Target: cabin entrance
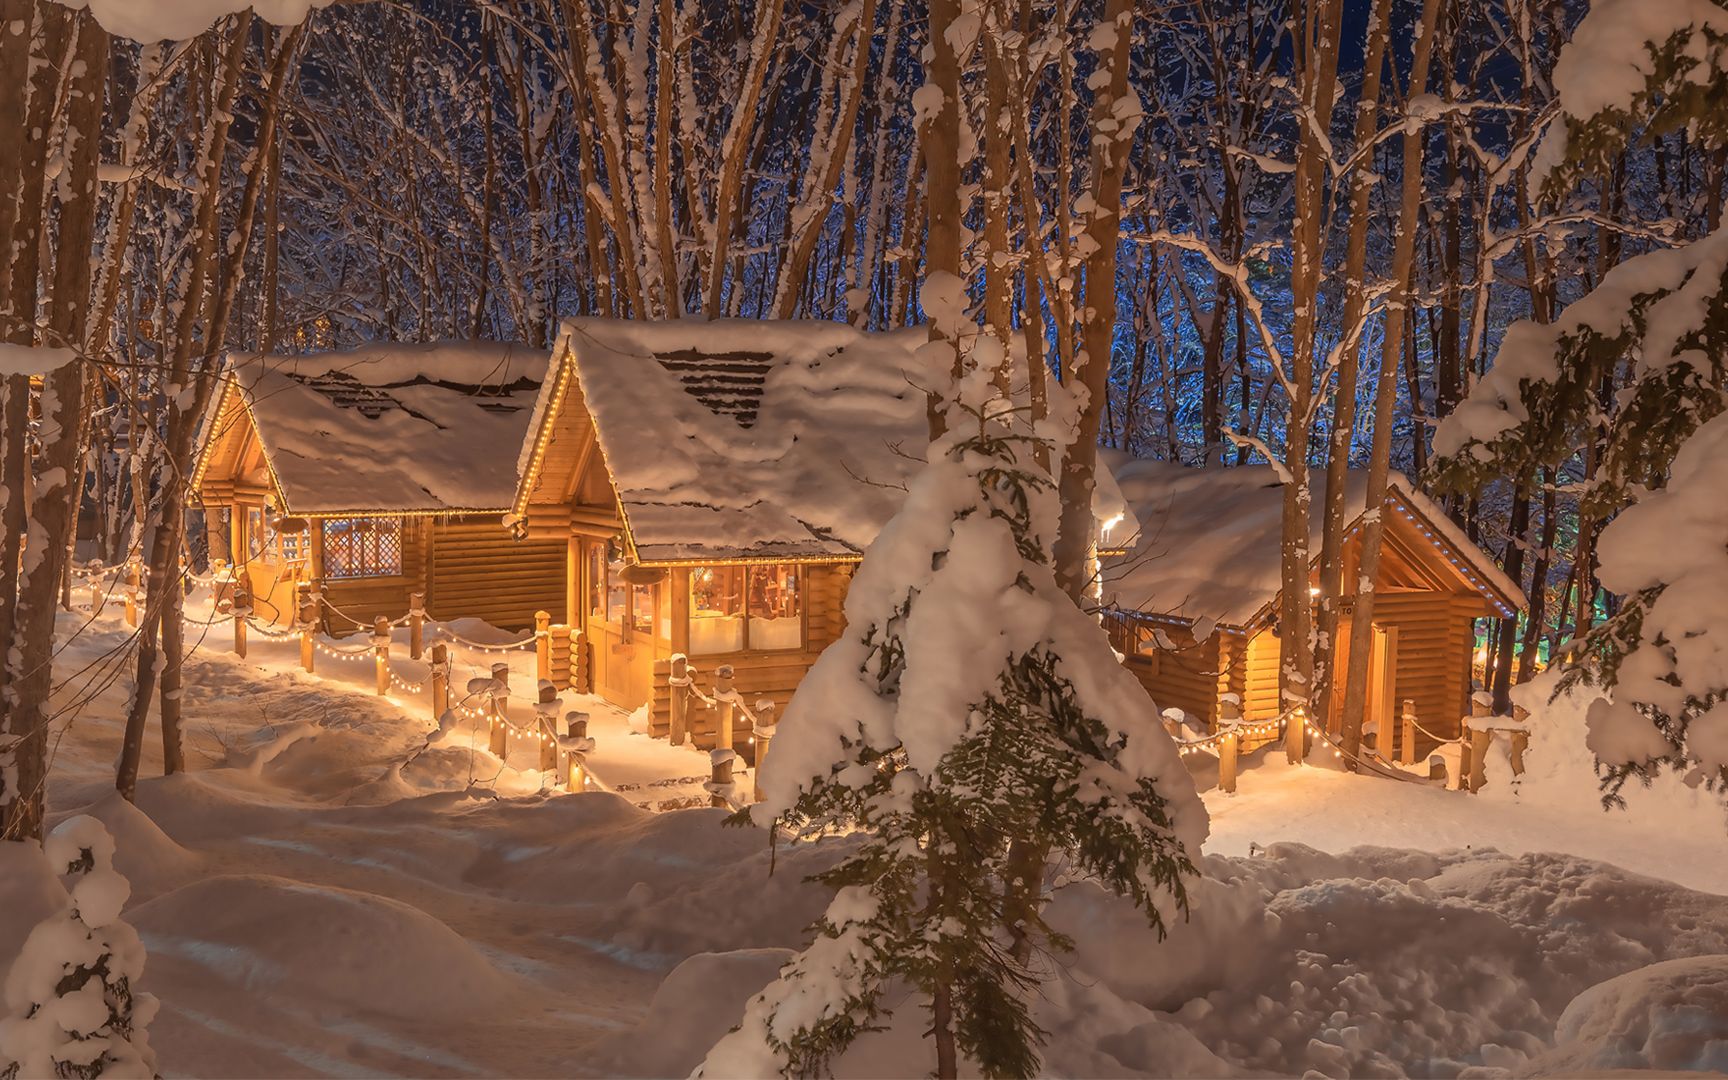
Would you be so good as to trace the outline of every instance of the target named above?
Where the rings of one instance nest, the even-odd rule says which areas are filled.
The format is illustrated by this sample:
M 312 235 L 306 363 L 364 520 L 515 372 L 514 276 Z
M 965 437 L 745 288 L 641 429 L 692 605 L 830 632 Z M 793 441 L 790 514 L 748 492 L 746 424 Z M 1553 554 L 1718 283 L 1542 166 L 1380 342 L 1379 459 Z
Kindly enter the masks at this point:
M 648 702 L 652 696 L 654 660 L 669 651 L 667 602 L 669 594 L 664 580 L 652 582 L 635 581 L 613 544 L 585 540 L 584 583 L 586 594 L 584 625 L 590 643 L 595 693 L 610 703 L 631 711 Z
M 1391 757 L 1392 743 L 1397 727 L 1397 695 L 1396 682 L 1398 626 L 1375 622 L 1372 626 L 1372 634 L 1363 722 L 1364 739 L 1377 732 L 1373 744 L 1382 756 Z M 1336 737 L 1342 729 L 1346 680 L 1354 659 L 1349 655 L 1353 621 L 1348 617 L 1341 617 L 1337 627 L 1336 675 L 1333 681 L 1332 707 L 1328 720 L 1327 732 Z
M 256 620 L 273 625 L 292 626 L 297 620 L 298 584 L 309 577 L 310 539 L 304 522 L 298 519 L 280 519 L 263 503 L 242 504 L 233 516 L 231 549 L 235 558 L 237 574 L 244 578 Z M 295 526 L 290 531 L 279 528 L 284 523 Z

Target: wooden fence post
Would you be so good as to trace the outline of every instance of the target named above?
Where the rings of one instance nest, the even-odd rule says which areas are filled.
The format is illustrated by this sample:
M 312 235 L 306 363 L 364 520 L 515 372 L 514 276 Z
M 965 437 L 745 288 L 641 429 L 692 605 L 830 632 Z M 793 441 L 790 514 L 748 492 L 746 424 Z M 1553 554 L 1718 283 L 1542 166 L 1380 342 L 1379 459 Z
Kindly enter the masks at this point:
M 317 609 L 308 592 L 303 591 L 298 605 L 297 616 L 300 634 L 300 656 L 303 669 L 308 673 L 313 673 L 315 669 L 315 638 L 317 622 Z
M 391 627 L 388 619 L 381 615 L 374 618 L 373 643 L 375 650 L 376 694 L 383 697 L 388 694 L 390 687 L 389 653 L 391 641 Z
M 587 789 L 588 775 L 586 768 L 586 755 L 594 749 L 594 741 L 587 736 L 588 714 L 580 711 L 566 712 L 568 755 L 568 772 L 567 789 L 573 792 L 579 792 Z
M 234 624 L 234 653 L 244 659 L 247 654 L 247 635 L 246 622 L 251 613 L 251 596 L 243 587 L 237 585 L 232 608 Z
M 1237 786 L 1239 735 L 1234 730 L 1227 730 L 1219 737 L 1219 789 L 1226 793 L 1235 793 Z
M 535 628 L 536 679 L 542 681 L 551 680 L 551 639 L 550 635 L 551 617 L 547 611 L 541 610 L 534 613 Z
M 715 668 L 715 699 L 718 712 L 718 726 L 715 748 L 729 750 L 733 748 L 736 692 L 734 688 L 734 670 L 732 665 L 726 664 Z M 731 767 L 728 763 L 728 776 Z
M 491 668 L 491 677 L 500 684 L 501 690 L 489 698 L 492 717 L 495 721 L 492 727 L 489 748 L 493 754 L 502 760 L 507 759 L 509 746 L 508 739 L 508 693 L 510 669 L 508 663 L 494 663 Z
M 1468 778 L 1466 789 L 1473 793 L 1480 789 L 1485 781 L 1485 762 L 1486 752 L 1493 736 L 1493 730 L 1485 725 L 1479 727 L 1471 724 L 1472 719 L 1489 718 L 1493 703 L 1492 696 L 1483 690 L 1472 695 L 1471 716 L 1464 719 L 1461 735 L 1468 750 L 1468 768 L 1461 767 L 1461 774 Z
M 435 722 L 441 722 L 444 714 L 449 708 L 449 670 L 448 647 L 443 641 L 433 645 L 430 667 L 430 679 L 432 708 Z
M 754 789 L 753 794 L 754 800 L 760 802 L 763 797 L 760 782 L 761 771 L 766 758 L 776 729 L 777 705 L 772 699 L 764 698 L 758 700 L 755 707 L 755 721 L 753 729 L 754 749 Z
M 687 657 L 681 653 L 674 653 L 670 659 L 669 689 L 670 693 L 670 717 L 669 742 L 675 746 L 683 746 L 687 734 L 689 698 L 692 681 Z
M 424 626 L 425 616 L 424 605 L 425 595 L 421 592 L 410 593 L 409 610 L 410 650 L 409 654 L 412 659 L 418 660 L 422 658 L 424 645 Z
M 125 575 L 126 584 L 124 592 L 124 622 L 129 627 L 136 627 L 138 623 L 137 596 L 141 582 L 141 572 L 138 559 L 134 557 L 127 561 Z M 243 650 L 239 650 L 241 656 L 245 655 Z
M 711 793 L 711 806 L 715 808 L 728 808 L 730 804 L 727 794 L 732 786 L 733 763 L 737 754 L 729 748 L 718 747 L 710 752 L 711 766 L 711 780 L 703 786 Z
M 558 705 L 557 688 L 551 680 L 543 678 L 538 685 L 538 698 L 536 706 L 537 732 L 540 744 L 539 767 L 542 772 L 559 774 L 559 748 L 556 724 Z

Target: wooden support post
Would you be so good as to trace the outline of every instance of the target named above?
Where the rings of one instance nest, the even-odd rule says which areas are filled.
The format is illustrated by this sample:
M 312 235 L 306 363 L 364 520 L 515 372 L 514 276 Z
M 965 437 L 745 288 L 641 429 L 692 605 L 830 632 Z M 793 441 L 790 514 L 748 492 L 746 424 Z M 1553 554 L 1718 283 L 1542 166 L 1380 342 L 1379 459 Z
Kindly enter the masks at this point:
M 534 613 L 535 632 L 536 680 L 551 680 L 551 638 L 550 634 L 551 616 L 547 611 L 541 610 Z
M 1529 736 L 1528 730 L 1515 730 L 1510 733 L 1510 762 L 1513 776 L 1521 776 L 1524 771 L 1524 754 L 1528 748 Z M 1523 723 L 1528 723 L 1530 713 L 1522 706 L 1514 704 L 1513 709 L 1513 719 Z
M 98 576 L 90 578 L 90 606 L 93 617 L 101 615 L 104 605 L 103 580 Z
M 493 754 L 502 760 L 507 759 L 509 746 L 508 739 L 508 690 L 510 670 L 508 663 L 493 663 L 491 670 L 492 677 L 503 688 L 489 700 L 492 723 L 489 748 Z
M 715 696 L 718 719 L 715 749 L 733 750 L 735 715 L 735 703 L 734 670 L 732 665 L 726 664 L 718 667 L 715 672 Z
M 424 606 L 425 594 L 421 592 L 410 593 L 409 610 L 410 649 L 409 656 L 417 661 L 422 658 L 424 645 L 424 627 L 425 615 Z
M 1493 699 L 1487 691 L 1478 691 L 1471 696 L 1471 715 L 1462 721 L 1462 734 L 1468 753 L 1468 767 L 1460 766 L 1461 777 L 1467 778 L 1467 783 L 1460 783 L 1465 789 L 1473 793 L 1480 789 L 1485 781 L 1484 769 L 1486 752 L 1493 735 L 1492 728 L 1485 726 L 1472 726 L 1471 721 L 1479 718 L 1486 719 L 1492 713 Z
M 728 748 L 721 747 L 711 751 L 711 780 L 703 786 L 711 793 L 711 807 L 727 809 L 730 805 L 727 795 L 732 785 L 733 763 L 736 757 L 735 752 Z
M 441 722 L 444 714 L 449 708 L 449 670 L 448 647 L 443 641 L 433 645 L 430 670 L 431 699 L 434 722 Z
M 679 746 L 684 744 L 687 732 L 689 703 L 692 681 L 687 657 L 681 653 L 674 653 L 670 660 L 669 686 L 670 696 L 670 717 L 669 740 L 672 745 Z
M 376 692 L 378 696 L 384 696 L 388 694 L 390 687 L 389 653 L 391 641 L 391 628 L 389 620 L 383 616 L 377 616 L 374 621 L 373 642 L 375 653 Z
M 586 755 L 594 749 L 594 741 L 587 735 L 588 713 L 573 711 L 566 714 L 566 741 L 568 748 L 567 779 L 567 789 L 572 792 L 582 792 L 588 785 L 588 773 L 586 769 Z
M 556 722 L 557 688 L 548 678 L 539 683 L 537 709 L 537 731 L 540 747 L 539 769 L 544 773 L 559 774 L 559 747 L 557 739 Z
M 1402 703 L 1401 724 L 1400 762 L 1407 765 L 1414 765 L 1417 761 L 1417 722 L 1414 701 L 1406 698 Z
M 1490 728 L 1477 729 L 1471 728 L 1470 733 L 1470 767 L 1468 771 L 1469 783 L 1469 790 L 1473 793 L 1481 789 L 1485 783 L 1485 764 L 1487 752 L 1495 732 Z
M 1219 752 L 1219 789 L 1226 793 L 1234 793 L 1237 789 L 1239 736 L 1234 730 L 1223 732 L 1218 742 Z
M 234 628 L 234 653 L 243 658 L 247 655 L 247 619 L 251 613 L 251 597 L 237 585 L 232 609 Z

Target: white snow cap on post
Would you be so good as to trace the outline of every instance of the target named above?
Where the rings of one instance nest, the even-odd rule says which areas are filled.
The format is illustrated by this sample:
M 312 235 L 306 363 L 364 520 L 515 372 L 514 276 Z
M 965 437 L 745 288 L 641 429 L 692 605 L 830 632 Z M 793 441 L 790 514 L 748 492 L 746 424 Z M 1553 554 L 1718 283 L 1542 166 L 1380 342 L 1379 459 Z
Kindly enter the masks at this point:
M 105 30 L 114 35 L 145 43 L 193 38 L 204 32 L 222 18 L 252 8 L 259 17 L 277 25 L 291 25 L 304 21 L 311 9 L 327 6 L 330 0 L 58 0 L 65 6 L 76 9 L 88 9 Z

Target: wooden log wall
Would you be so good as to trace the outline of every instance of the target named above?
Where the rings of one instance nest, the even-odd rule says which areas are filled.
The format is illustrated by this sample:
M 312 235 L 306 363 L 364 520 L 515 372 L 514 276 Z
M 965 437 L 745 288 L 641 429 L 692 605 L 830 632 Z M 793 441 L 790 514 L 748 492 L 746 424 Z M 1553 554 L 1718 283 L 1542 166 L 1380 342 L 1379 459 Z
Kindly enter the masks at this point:
M 438 621 L 473 616 L 505 629 L 531 628 L 536 610 L 548 611 L 556 624 L 567 620 L 565 589 L 566 545 L 562 539 L 514 540 L 496 517 L 434 521 L 431 526 L 429 578 L 426 585 L 428 615 Z
M 1142 646 L 1151 650 L 1129 654 L 1125 664 L 1147 690 L 1160 713 L 1171 708 L 1179 708 L 1210 731 L 1216 722 L 1220 675 L 1220 635 L 1215 634 L 1204 642 L 1178 650 L 1158 649 L 1154 646 Z
M 1481 604 L 1477 597 L 1431 592 L 1390 592 L 1376 597 L 1375 622 L 1398 627 L 1396 698 L 1414 701 L 1417 719 L 1423 727 L 1448 738 L 1456 737 L 1461 728 L 1461 719 L 1468 710 L 1467 668 L 1471 651 L 1470 620 Z M 1418 732 L 1417 752 L 1427 754 L 1436 744 L 1436 739 Z

